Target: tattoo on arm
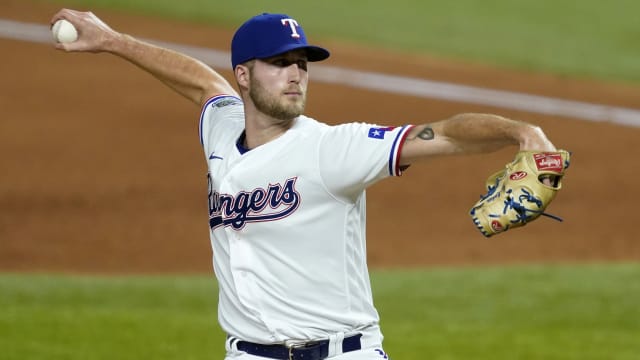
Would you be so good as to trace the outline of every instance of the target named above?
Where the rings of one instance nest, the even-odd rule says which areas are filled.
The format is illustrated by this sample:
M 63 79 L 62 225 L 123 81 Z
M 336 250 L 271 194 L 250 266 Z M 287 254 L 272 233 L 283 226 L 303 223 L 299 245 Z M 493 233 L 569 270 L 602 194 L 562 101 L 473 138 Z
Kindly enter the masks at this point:
M 423 140 L 430 140 L 434 139 L 434 133 L 432 128 L 428 126 L 427 126 L 419 133 L 418 133 L 417 137 Z

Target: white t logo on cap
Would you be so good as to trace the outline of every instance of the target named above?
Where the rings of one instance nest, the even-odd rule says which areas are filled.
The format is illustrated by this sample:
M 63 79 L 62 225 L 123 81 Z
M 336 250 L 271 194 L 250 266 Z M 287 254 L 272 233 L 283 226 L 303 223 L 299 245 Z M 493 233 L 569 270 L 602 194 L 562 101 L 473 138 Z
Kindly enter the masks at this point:
M 299 26 L 296 20 L 289 18 L 284 18 L 286 19 L 281 19 L 281 22 L 283 26 L 288 24 L 292 32 L 291 37 L 296 38 L 300 38 L 300 34 L 297 33 L 297 31 L 296 27 Z

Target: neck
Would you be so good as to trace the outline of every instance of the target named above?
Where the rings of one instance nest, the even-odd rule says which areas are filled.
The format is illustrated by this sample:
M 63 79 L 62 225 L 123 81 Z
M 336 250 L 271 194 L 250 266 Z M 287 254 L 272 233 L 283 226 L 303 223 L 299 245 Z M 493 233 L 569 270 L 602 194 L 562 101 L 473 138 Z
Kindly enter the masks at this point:
M 246 116 L 245 121 L 245 143 L 243 144 L 246 148 L 251 149 L 271 141 L 279 137 L 292 127 L 296 119 L 285 120 L 275 119 L 259 113 L 259 116 Z

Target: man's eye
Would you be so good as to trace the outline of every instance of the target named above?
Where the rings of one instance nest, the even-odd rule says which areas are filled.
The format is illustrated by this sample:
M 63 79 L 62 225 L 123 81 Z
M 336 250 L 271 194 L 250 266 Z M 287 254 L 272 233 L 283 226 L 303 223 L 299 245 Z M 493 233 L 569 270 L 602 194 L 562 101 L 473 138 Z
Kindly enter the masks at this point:
M 273 64 L 279 67 L 285 67 L 291 64 L 290 63 L 290 62 L 284 59 L 274 60 Z
M 293 61 L 286 59 L 277 59 L 271 62 L 271 63 L 276 66 L 281 67 L 287 67 L 295 63 L 301 69 L 306 71 L 307 69 L 307 61 L 305 60 L 299 60 Z

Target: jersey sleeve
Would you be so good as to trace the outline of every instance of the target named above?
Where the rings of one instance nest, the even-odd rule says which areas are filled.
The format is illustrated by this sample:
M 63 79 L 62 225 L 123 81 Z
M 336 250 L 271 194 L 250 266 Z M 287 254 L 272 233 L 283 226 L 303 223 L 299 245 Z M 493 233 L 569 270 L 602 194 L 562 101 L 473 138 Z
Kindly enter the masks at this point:
M 226 128 L 236 127 L 238 123 L 243 124 L 244 120 L 244 113 L 242 100 L 236 96 L 228 95 L 219 95 L 211 98 L 205 103 L 202 109 L 199 122 L 199 134 L 200 142 L 205 150 L 209 148 L 209 143 L 213 135 L 223 133 Z
M 400 158 L 402 147 L 410 130 L 414 126 L 410 125 L 399 127 L 386 127 L 361 123 L 352 123 L 330 127 L 323 132 L 319 144 L 319 165 L 321 177 L 328 190 L 337 195 L 351 196 L 359 193 L 367 187 L 386 177 L 401 175 Z

